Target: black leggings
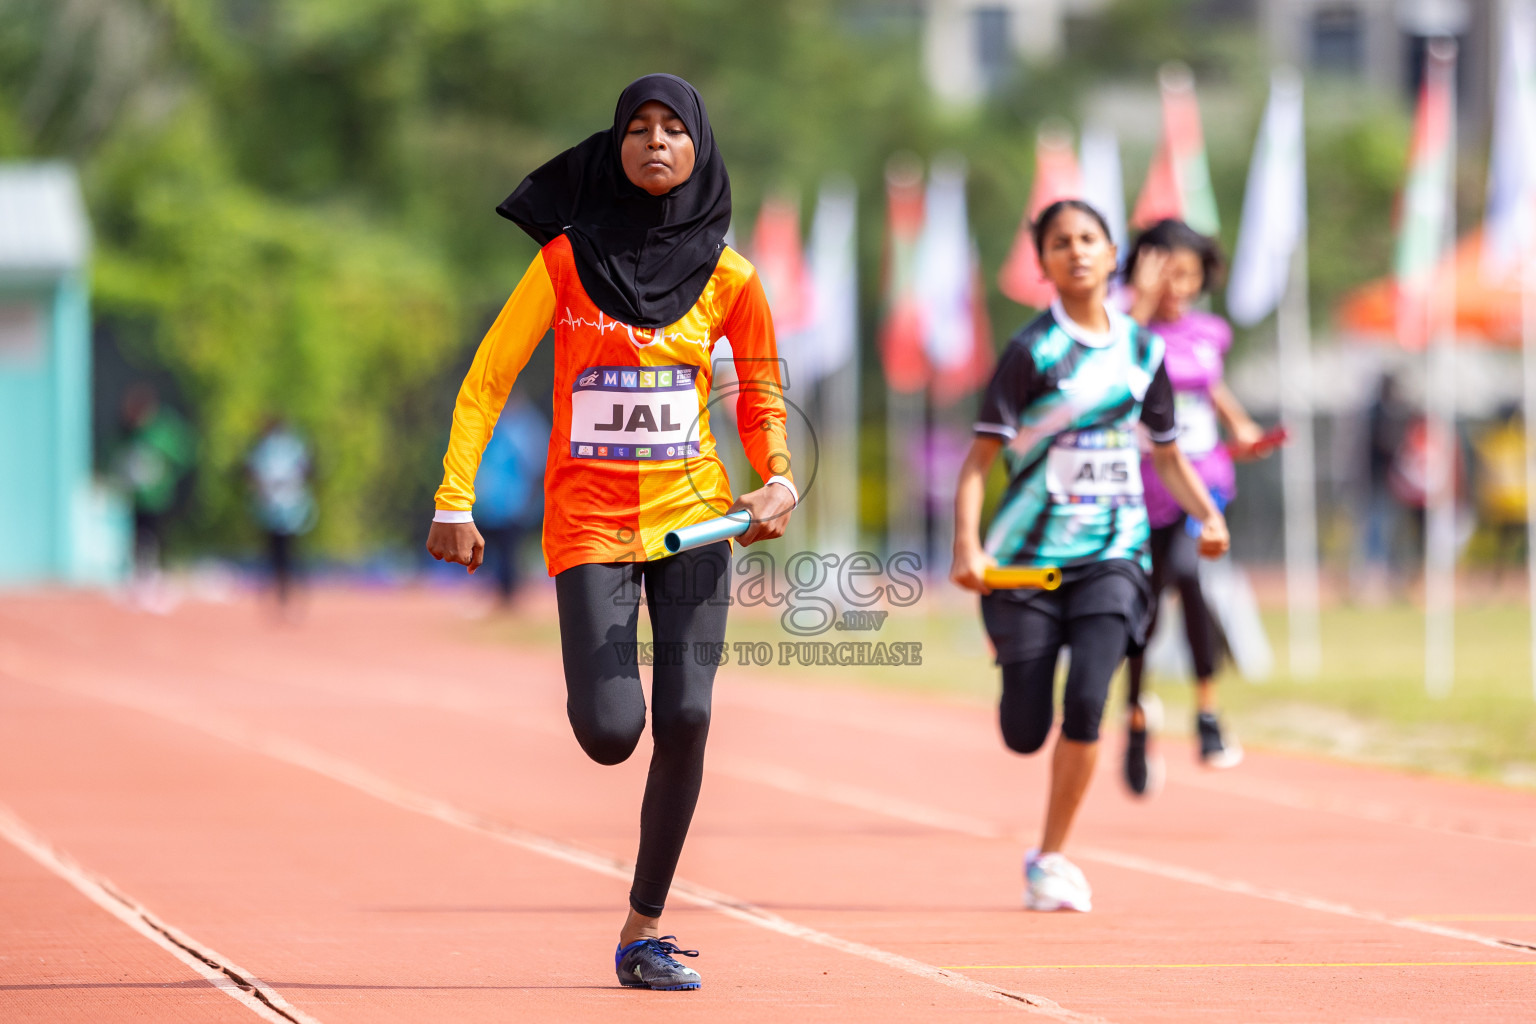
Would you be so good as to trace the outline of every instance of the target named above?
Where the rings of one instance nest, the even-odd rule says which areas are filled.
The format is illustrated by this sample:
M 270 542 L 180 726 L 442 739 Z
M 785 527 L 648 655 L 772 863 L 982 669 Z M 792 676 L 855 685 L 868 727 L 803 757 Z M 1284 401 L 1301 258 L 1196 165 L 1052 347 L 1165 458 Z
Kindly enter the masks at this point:
M 1156 628 L 1162 590 L 1171 582 L 1179 591 L 1185 631 L 1197 679 L 1211 678 L 1215 672 L 1216 649 L 1214 625 L 1200 585 L 1198 539 L 1189 535 L 1186 528 L 1187 517 L 1181 517 L 1175 524 L 1151 530 L 1150 544 L 1152 563 L 1150 582 L 1152 590 L 1150 617 L 1147 633 L 1149 641 Z M 1134 707 L 1142 694 L 1143 658 L 1136 655 L 1129 660 L 1127 701 Z
M 276 594 L 280 603 L 286 603 L 290 597 L 296 577 L 294 548 L 296 540 L 295 534 L 268 531 L 268 553 Z
M 1062 736 L 1077 742 L 1095 742 L 1099 737 L 1099 725 L 1113 675 L 1126 651 L 1129 629 L 1125 618 L 1118 614 L 1094 614 L 1067 620 L 1062 626 L 1062 643 L 1072 648 L 1063 701 Z M 1003 691 L 1000 706 L 1000 723 L 1006 744 L 1014 751 L 1027 754 L 1041 749 L 1053 725 L 1053 690 L 1060 644 L 1036 657 L 1002 665 Z
M 555 577 L 570 722 L 583 751 L 600 764 L 619 764 L 632 753 L 644 728 L 647 710 L 638 667 L 642 660 L 652 661 L 653 751 L 641 812 L 640 842 L 629 903 L 637 913 L 660 917 L 700 791 L 718 646 L 724 643 L 729 594 L 729 545 L 722 542 L 650 562 L 589 564 L 572 567 Z M 637 647 L 638 600 L 643 583 L 655 644 L 649 653 Z

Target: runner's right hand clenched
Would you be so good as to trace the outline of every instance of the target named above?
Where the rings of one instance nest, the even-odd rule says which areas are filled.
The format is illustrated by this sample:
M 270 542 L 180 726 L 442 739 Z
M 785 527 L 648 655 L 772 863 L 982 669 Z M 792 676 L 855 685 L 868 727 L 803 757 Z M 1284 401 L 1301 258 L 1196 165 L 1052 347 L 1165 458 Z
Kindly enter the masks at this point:
M 984 594 L 991 592 L 984 579 L 985 570 L 994 564 L 991 558 L 978 546 L 957 547 L 954 552 L 950 580 L 960 587 Z
M 427 550 L 435 559 L 465 565 L 469 573 L 473 574 L 483 561 L 485 541 L 473 522 L 455 523 L 433 522 L 426 543 Z

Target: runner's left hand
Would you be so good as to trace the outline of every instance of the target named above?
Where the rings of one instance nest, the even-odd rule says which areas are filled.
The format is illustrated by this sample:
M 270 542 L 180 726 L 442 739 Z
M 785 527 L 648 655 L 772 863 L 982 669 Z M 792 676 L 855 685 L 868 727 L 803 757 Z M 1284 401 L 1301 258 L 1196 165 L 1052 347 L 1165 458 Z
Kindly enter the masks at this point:
M 1170 250 L 1158 247 L 1150 247 L 1143 250 L 1138 257 L 1135 275 L 1132 285 L 1138 294 L 1160 299 L 1163 292 L 1166 288 L 1171 254 Z
M 1203 522 L 1198 542 L 1199 554 L 1203 557 L 1209 559 L 1219 558 L 1226 553 L 1230 545 L 1229 535 L 1224 518 L 1218 513 Z
M 1153 247 L 1144 249 L 1137 258 L 1134 280 L 1131 281 L 1134 297 L 1130 314 L 1139 324 L 1147 325 L 1156 313 L 1167 287 L 1167 282 L 1170 253 L 1167 249 Z
M 752 521 L 748 529 L 739 539 L 742 546 L 748 546 L 760 540 L 775 539 L 783 535 L 795 505 L 794 497 L 786 487 L 773 483 L 739 496 L 728 512 L 733 512 L 744 509 L 750 513 Z

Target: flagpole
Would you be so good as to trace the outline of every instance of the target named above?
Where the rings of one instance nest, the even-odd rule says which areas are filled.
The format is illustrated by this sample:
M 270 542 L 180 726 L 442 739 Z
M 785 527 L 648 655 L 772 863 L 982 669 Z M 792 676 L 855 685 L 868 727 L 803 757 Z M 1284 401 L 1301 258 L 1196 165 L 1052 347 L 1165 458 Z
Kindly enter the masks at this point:
M 1313 431 L 1312 377 L 1306 217 L 1303 209 L 1300 226 L 1292 248 L 1287 287 L 1277 310 L 1277 346 L 1279 359 L 1281 418 L 1290 434 L 1290 443 L 1281 449 L 1290 674 L 1297 679 L 1315 679 L 1320 671 L 1319 578 L 1315 488 L 1316 458 Z M 1275 86 L 1300 90 L 1300 81 L 1277 74 Z
M 1498 33 L 1501 42 L 1490 159 L 1482 268 L 1485 278 L 1507 280 L 1511 273 L 1519 292 L 1522 371 L 1528 590 L 1532 690 L 1536 697 L 1536 238 L 1532 238 L 1536 215 L 1536 66 L 1532 65 L 1531 48 L 1536 42 L 1536 14 L 1528 0 L 1504 0 L 1498 6 Z
M 1528 228 L 1521 233 L 1519 254 L 1521 287 L 1523 389 L 1523 412 L 1526 501 L 1528 590 L 1533 698 L 1536 698 L 1536 241 L 1531 238 L 1532 231 Z M 1529 197 L 1522 197 L 1523 201 L 1530 202 Z
M 887 555 L 904 551 L 921 553 L 917 514 L 911 486 L 915 473 L 911 460 L 911 424 L 921 419 L 923 410 L 920 391 L 916 396 L 904 394 L 888 385 L 886 406 L 887 486 Z M 928 572 L 932 568 L 924 564 L 923 569 Z
M 1249 327 L 1275 313 L 1281 421 L 1291 436 L 1281 453 L 1289 670 L 1293 679 L 1315 678 L 1321 669 L 1313 386 L 1310 328 L 1305 127 L 1301 76 L 1292 67 L 1274 68 L 1269 98 L 1252 159 L 1227 295 L 1228 311 L 1234 322 Z
M 813 502 L 818 552 L 845 556 L 857 549 L 859 515 L 858 460 L 860 346 L 857 315 L 856 192 L 851 178 L 835 177 L 822 182 L 812 235 L 811 261 L 816 325 L 814 361 L 818 372 L 815 425 L 819 430 L 820 461 L 817 470 L 817 493 Z
M 921 386 L 927 375 L 920 316 L 914 309 L 915 275 L 921 275 L 916 252 L 926 216 L 926 198 L 922 190 L 923 166 L 914 155 L 897 152 L 885 165 L 888 230 L 886 318 L 879 335 L 885 382 L 885 535 L 887 556 L 904 551 L 916 552 L 913 503 L 911 492 L 910 426 L 921 413 Z M 909 384 L 917 395 L 901 390 Z M 921 371 L 912 363 L 922 363 Z
M 1528 596 L 1533 698 L 1536 698 L 1536 222 L 1536 166 L 1531 165 L 1536 149 L 1523 133 L 1536 126 L 1531 92 L 1536 86 L 1530 79 L 1532 71 L 1519 49 L 1532 41 L 1532 13 L 1527 5 L 1519 6 L 1509 0 L 1501 8 L 1503 30 L 1509 33 L 1500 73 L 1502 81 L 1513 81 L 1513 88 L 1499 98 L 1501 103 L 1516 105 L 1514 137 L 1503 139 L 1504 144 L 1520 146 L 1524 155 L 1517 162 L 1517 181 L 1504 183 L 1514 191 L 1512 216 L 1516 225 L 1517 244 L 1515 250 L 1521 299 L 1521 338 L 1522 342 L 1524 457 L 1526 500 Z
M 1427 74 L 1439 76 L 1446 96 L 1447 146 L 1446 204 L 1440 252 L 1450 253 L 1450 262 L 1438 264 L 1439 281 L 1432 274 L 1425 304 L 1430 342 L 1427 361 L 1426 398 L 1425 663 L 1425 686 L 1431 697 L 1446 697 L 1454 682 L 1455 551 L 1456 380 L 1455 335 L 1455 184 L 1456 124 L 1454 73 L 1457 49 L 1454 39 L 1442 38 L 1429 42 Z
M 859 509 L 857 458 L 859 362 L 856 356 L 822 382 L 820 393 L 820 421 L 825 425 L 826 435 L 822 443 L 821 500 L 818 506 L 821 521 L 819 551 L 845 556 L 857 548 Z

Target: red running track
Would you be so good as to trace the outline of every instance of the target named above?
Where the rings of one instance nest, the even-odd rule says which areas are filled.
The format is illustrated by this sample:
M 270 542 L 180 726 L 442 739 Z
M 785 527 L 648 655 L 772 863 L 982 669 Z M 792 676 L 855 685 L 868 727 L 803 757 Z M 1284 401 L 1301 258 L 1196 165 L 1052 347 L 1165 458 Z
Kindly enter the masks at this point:
M 300 626 L 275 626 L 251 603 L 187 604 L 168 617 L 141 615 L 90 595 L 28 594 L 0 598 L 0 1021 L 483 1021 L 915 1021 L 980 1016 L 1088 1021 L 1528 1021 L 1536 1019 L 1536 795 L 1258 751 L 1236 772 L 1206 775 L 1172 755 L 1167 790 L 1146 804 L 1122 796 L 1107 756 L 1071 850 L 1096 887 L 1092 915 L 1039 915 L 1019 909 L 1019 858 L 1039 819 L 1047 764 L 1003 751 L 989 707 L 721 672 L 704 794 L 665 923 L 702 956 L 705 989 L 687 994 L 618 989 L 609 960 L 625 899 L 647 748 L 617 769 L 588 763 L 566 729 L 558 655 L 483 643 L 441 595 L 325 591 Z

